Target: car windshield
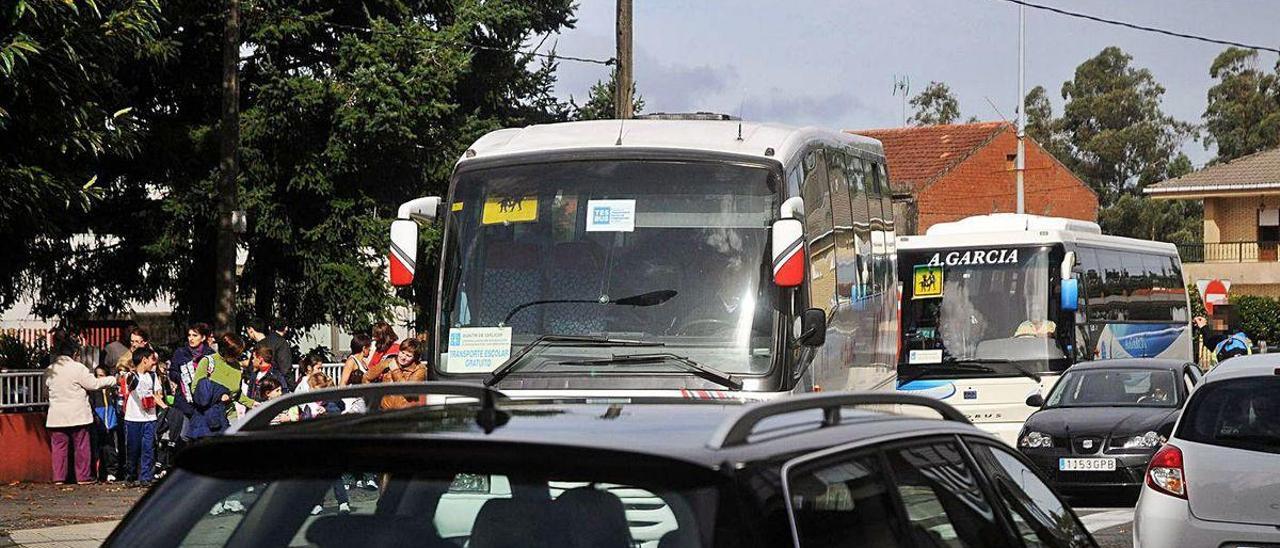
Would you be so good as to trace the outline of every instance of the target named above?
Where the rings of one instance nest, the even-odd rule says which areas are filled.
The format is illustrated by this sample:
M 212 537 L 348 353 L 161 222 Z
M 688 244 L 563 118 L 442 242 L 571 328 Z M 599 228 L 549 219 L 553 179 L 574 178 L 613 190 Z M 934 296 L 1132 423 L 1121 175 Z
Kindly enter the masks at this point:
M 117 531 L 113 542 L 123 545 L 172 546 L 319 546 L 452 547 L 465 546 L 701 546 L 701 538 L 709 538 L 719 492 L 713 487 L 668 487 L 657 481 L 641 484 L 604 483 L 591 475 L 549 478 L 473 472 L 447 472 L 447 467 L 426 467 L 420 475 L 389 473 L 372 466 L 325 475 L 291 474 L 287 477 L 230 479 L 181 470 L 174 472 Z
M 1280 391 L 1280 378 L 1269 376 L 1243 378 L 1207 383 L 1199 389 L 1189 405 L 1180 424 L 1176 438 L 1211 445 L 1280 454 L 1280 403 L 1275 395 Z
M 633 161 L 602 160 L 517 165 L 462 172 L 456 181 L 445 244 L 440 358 L 434 366 L 446 374 L 488 373 L 540 335 L 588 336 L 662 343 L 663 350 L 728 373 L 761 374 L 772 368 L 770 348 L 776 328 L 768 249 L 769 224 L 777 215 L 778 180 L 767 168 L 721 162 Z M 530 353 L 517 374 L 588 374 L 644 371 L 688 375 L 678 364 L 665 359 L 565 365 L 569 362 L 612 357 L 624 350 L 604 344 L 576 345 L 563 342 Z
M 1050 247 L 1000 248 L 948 249 L 899 251 L 904 280 L 903 319 L 903 343 L 900 366 L 902 377 L 1016 375 L 1021 371 L 1041 372 L 1065 368 L 1068 360 L 1058 341 L 1058 327 L 1050 315 Z M 959 367 L 967 362 L 983 364 L 983 368 Z
M 1055 385 L 1046 401 L 1046 407 L 1144 406 L 1159 407 L 1177 407 L 1178 399 L 1174 373 L 1166 370 L 1147 370 L 1089 369 L 1067 372 Z

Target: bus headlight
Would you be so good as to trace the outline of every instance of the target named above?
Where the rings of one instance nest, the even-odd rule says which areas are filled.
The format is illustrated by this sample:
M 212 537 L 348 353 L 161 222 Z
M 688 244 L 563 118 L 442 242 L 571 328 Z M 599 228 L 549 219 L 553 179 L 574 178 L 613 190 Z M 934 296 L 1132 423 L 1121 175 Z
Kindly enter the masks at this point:
M 1046 448 L 1053 447 L 1052 437 L 1043 433 L 1032 431 L 1023 436 L 1019 442 L 1019 447 L 1030 448 Z
M 1163 441 L 1158 433 L 1154 431 L 1149 431 L 1144 434 L 1118 439 L 1121 447 L 1125 449 L 1142 449 L 1155 448 L 1161 445 Z

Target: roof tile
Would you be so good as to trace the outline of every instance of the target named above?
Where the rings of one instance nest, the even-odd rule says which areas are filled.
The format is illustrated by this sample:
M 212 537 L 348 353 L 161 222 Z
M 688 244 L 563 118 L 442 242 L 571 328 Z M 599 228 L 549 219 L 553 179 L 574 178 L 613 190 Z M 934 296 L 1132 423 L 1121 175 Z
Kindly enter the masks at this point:
M 1144 192 L 1156 194 L 1210 190 L 1246 190 L 1261 185 L 1280 185 L 1280 147 L 1278 147 L 1238 158 L 1225 163 L 1212 165 L 1186 175 L 1147 186 Z
M 877 139 L 883 143 L 892 186 L 895 191 L 917 192 L 954 167 L 1002 131 L 1012 129 L 1013 125 L 1006 122 L 983 122 L 965 124 L 857 130 L 847 130 L 848 132 Z

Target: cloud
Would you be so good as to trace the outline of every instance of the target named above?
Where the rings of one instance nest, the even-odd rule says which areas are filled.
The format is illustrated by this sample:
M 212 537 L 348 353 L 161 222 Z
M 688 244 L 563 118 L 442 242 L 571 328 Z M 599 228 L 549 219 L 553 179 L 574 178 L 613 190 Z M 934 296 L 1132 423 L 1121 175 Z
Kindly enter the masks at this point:
M 638 93 L 646 100 L 646 110 L 652 112 L 662 111 L 679 112 L 712 110 L 714 101 L 708 101 L 723 95 L 738 82 L 737 70 L 731 66 L 713 66 L 709 65 L 693 66 L 660 63 L 645 54 L 643 61 L 653 61 L 652 65 L 638 65 L 636 79 Z
M 776 88 L 763 97 L 748 97 L 744 103 L 743 110 L 744 118 L 759 121 L 777 122 L 793 125 L 814 125 L 831 128 L 856 127 L 850 123 L 857 119 L 857 114 L 871 112 L 871 108 L 853 93 L 845 91 L 814 95 L 798 95 Z

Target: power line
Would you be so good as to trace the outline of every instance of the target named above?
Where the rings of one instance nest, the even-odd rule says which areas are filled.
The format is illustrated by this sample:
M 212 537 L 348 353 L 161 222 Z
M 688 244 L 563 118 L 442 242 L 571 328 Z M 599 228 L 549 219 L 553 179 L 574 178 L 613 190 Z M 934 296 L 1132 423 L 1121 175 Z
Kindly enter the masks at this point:
M 449 43 L 455 45 L 464 45 L 476 49 L 526 55 L 535 57 L 595 64 L 606 66 L 613 66 L 616 60 L 612 58 L 602 59 L 527 51 L 516 48 L 508 48 L 486 45 L 460 40 L 450 40 L 438 37 L 421 35 L 410 35 L 395 31 L 381 30 L 368 27 L 308 19 L 307 18 L 285 14 L 273 14 L 278 17 L 306 23 L 316 24 L 335 29 L 386 35 L 412 39 L 422 39 L 439 43 Z
M 1228 40 L 1219 39 L 1197 35 L 1109 19 L 1082 13 L 1070 11 L 1051 6 L 1037 4 L 1023 0 L 997 0 L 1051 12 L 1066 16 L 1084 19 L 1096 22 L 1175 37 L 1222 45 L 1232 46 L 1260 51 L 1265 51 L 1280 54 L 1280 48 L 1254 45 Z

